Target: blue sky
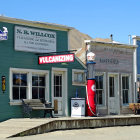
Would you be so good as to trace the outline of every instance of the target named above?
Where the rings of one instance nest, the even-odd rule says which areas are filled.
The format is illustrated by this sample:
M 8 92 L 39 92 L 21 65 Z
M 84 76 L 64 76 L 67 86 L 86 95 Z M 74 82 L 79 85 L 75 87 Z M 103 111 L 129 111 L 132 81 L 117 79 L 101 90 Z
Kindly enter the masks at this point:
M 94 38 L 98 37 L 103 38 L 109 38 L 110 34 L 113 34 L 113 39 L 122 43 L 128 43 L 128 35 L 139 35 L 140 37 L 140 0 L 0 0 L 0 14 L 2 14 L 6 16 L 11 17 L 28 20 L 45 22 L 61 24 L 76 28 L 77 29 L 82 32 L 89 35 Z

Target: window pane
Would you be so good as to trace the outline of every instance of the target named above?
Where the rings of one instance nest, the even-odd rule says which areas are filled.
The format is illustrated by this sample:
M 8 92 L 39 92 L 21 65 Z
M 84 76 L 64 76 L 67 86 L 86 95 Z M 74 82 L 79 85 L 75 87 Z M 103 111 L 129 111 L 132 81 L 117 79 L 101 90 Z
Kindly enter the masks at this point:
M 38 88 L 36 87 L 32 87 L 32 99 L 38 99 Z
M 59 92 L 60 90 L 59 97 L 62 97 L 62 86 L 60 86 Z
M 74 73 L 74 81 L 77 82 L 78 78 L 78 74 L 76 73 Z
M 140 101 L 140 78 L 138 76 L 137 81 L 137 96 Z
M 27 98 L 26 95 L 26 87 L 20 87 L 20 99 L 26 99 Z
M 21 85 L 23 86 L 27 86 L 27 74 L 21 74 Z
M 127 75 L 126 80 L 126 89 L 129 89 L 129 77 Z
M 128 90 L 123 90 L 123 103 L 125 104 L 129 102 L 128 99 Z
M 20 85 L 20 74 L 13 74 L 13 85 Z
M 110 90 L 110 97 L 113 97 L 113 91 L 111 87 Z
M 99 89 L 99 81 L 98 77 L 100 76 L 95 76 L 96 82 L 95 81 L 96 86 L 96 90 Z
M 32 86 L 38 86 L 38 76 L 32 76 Z
M 126 88 L 125 83 L 125 77 L 122 77 L 122 89 L 125 89 Z
M 62 85 L 62 74 L 60 77 L 60 85 Z
M 112 77 L 109 77 L 109 84 L 111 88 L 112 85 Z
M 39 98 L 41 98 L 45 99 L 45 88 L 39 88 Z
M 99 76 L 99 88 L 102 89 L 103 89 L 103 76 Z
M 43 76 L 44 77 L 39 77 L 39 86 L 45 86 L 45 77 Z
M 110 83 L 109 87 L 110 97 L 115 97 L 114 90 L 114 77 L 109 77 L 109 85 Z
M 96 97 L 97 101 L 96 99 L 97 103 L 97 104 L 102 105 L 103 103 L 103 97 L 102 92 L 104 91 L 100 90 L 96 90 Z
M 126 100 L 125 102 L 125 91 L 123 91 L 123 102 L 125 105 Z
M 59 93 L 61 93 L 59 91 L 60 87 L 59 86 L 55 86 L 55 90 L 56 88 L 55 93 L 56 91 L 55 96 L 58 97 L 59 97 Z
M 56 81 L 55 85 L 59 85 L 60 83 L 59 78 L 60 80 L 60 76 L 55 76 Z
M 19 87 L 13 87 L 13 99 L 17 100 L 18 98 L 19 100 Z
M 96 90 L 96 101 L 98 105 L 99 103 L 99 90 Z
M 79 73 L 78 76 L 78 82 L 81 82 L 79 83 L 83 82 L 83 77 L 82 73 Z
M 102 99 L 102 90 L 100 90 L 99 93 L 99 100 L 98 104 L 103 104 Z
M 81 72 L 74 72 L 74 82 L 76 82 L 80 84 L 84 83 L 85 81 L 85 76 L 84 78 L 85 74 Z
M 128 98 L 128 89 L 125 94 L 126 94 L 126 103 L 129 103 Z

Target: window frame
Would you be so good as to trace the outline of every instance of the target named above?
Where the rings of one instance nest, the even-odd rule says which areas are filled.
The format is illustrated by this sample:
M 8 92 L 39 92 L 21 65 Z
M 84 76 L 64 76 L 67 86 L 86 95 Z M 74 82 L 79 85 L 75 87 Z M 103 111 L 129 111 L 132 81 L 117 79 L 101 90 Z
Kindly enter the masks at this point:
M 84 70 L 76 69 L 72 69 L 72 85 L 81 86 L 85 86 L 86 84 L 86 75 Z M 75 73 L 80 73 L 78 74 L 82 73 L 83 75 L 83 77 L 84 81 L 82 82 L 75 82 L 75 75 L 74 77 Z
M 46 86 L 45 88 L 46 84 L 45 75 L 43 74 L 34 74 L 33 72 L 32 77 L 32 97 L 33 95 L 33 88 L 37 88 L 38 92 L 37 96 L 39 97 L 40 96 L 40 92 L 39 92 L 41 88 L 45 90 L 46 92 Z M 45 79 L 43 80 L 45 80 L 44 82 L 45 82 L 43 86 L 39 85 L 39 82 L 40 77 L 44 77 Z M 37 79 L 37 83 L 38 83 L 37 85 L 33 85 L 33 75 L 35 77 L 36 75 Z M 34 99 L 36 99 L 35 97 Z M 33 97 L 32 98 L 33 100 Z M 37 99 L 38 99 L 38 98 L 37 97 Z
M 13 88 L 20 88 L 18 89 L 19 91 L 18 95 L 19 93 L 19 99 L 12 99 L 15 100 L 20 100 L 20 96 L 21 92 L 20 89 L 22 88 L 26 88 L 26 99 L 27 97 L 28 87 L 28 79 L 27 81 L 28 74 L 23 72 L 14 72 L 12 75 L 12 94 L 13 92 Z M 25 74 L 26 74 L 27 78 L 26 76 L 27 84 L 27 85 L 23 85 L 22 86 L 21 81 L 19 85 L 14 85 L 13 80 L 13 74 L 15 74 L 20 75 L 20 79 L 21 77 L 21 75 Z M 13 93 L 12 96 L 13 98 Z
M 133 96 L 129 93 L 131 93 L 131 75 L 129 74 L 121 74 L 121 100 L 122 106 L 125 106 L 123 107 L 128 106 L 129 106 L 130 101 L 131 103 L 132 97 L 130 96 Z M 123 89 L 122 84 L 123 84 L 122 81 L 123 83 L 122 77 L 125 77 L 123 76 L 128 77 L 129 83 L 128 82 L 129 87 L 128 94 L 128 103 L 123 103 L 123 91 L 126 90 L 126 89 L 123 90 L 122 87 Z
M 95 76 L 103 76 L 103 87 L 102 92 L 103 90 L 102 97 L 103 99 L 102 100 L 103 104 L 97 104 L 97 108 L 98 107 L 101 109 L 105 109 L 107 107 L 106 104 L 107 100 L 106 102 L 106 73 L 104 72 L 97 72 L 96 71 Z M 97 89 L 96 88 L 96 90 L 97 90 Z
M 27 99 L 32 99 L 32 75 L 36 74 L 41 75 L 45 75 L 45 100 L 49 100 L 50 99 L 49 96 L 50 98 L 49 91 L 49 85 L 50 87 L 49 82 L 49 72 L 48 70 L 44 70 L 28 69 L 14 68 L 10 68 L 10 73 L 9 71 L 10 75 L 9 80 L 10 85 L 9 83 L 10 88 L 9 86 L 10 92 L 10 97 L 9 95 L 10 101 L 10 105 L 21 105 L 21 101 L 20 99 L 18 100 L 14 100 L 13 97 L 13 90 L 12 92 L 13 84 L 13 73 L 27 73 L 27 97 L 26 95 Z
M 140 79 L 140 74 L 137 74 L 137 78 L 136 87 L 136 101 L 138 102 L 140 98 L 139 94 L 138 96 L 139 92 L 138 94 L 138 89 L 140 86 L 138 84 L 139 80 L 137 79 Z

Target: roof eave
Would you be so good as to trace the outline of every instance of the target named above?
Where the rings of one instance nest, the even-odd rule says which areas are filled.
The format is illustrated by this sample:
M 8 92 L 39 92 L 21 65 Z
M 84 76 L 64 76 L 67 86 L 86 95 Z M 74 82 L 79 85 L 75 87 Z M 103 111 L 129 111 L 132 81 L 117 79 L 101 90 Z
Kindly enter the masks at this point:
M 14 18 L 2 16 L 0 16 L 0 21 L 5 20 L 9 21 L 10 23 L 10 21 L 13 22 L 11 21 L 15 22 L 20 23 L 18 22 L 23 22 L 33 24 L 39 24 L 46 25 L 52 27 L 61 28 L 67 30 L 75 29 L 73 27 L 69 27 L 64 25 L 52 23 L 37 21 L 32 21 L 21 19 Z

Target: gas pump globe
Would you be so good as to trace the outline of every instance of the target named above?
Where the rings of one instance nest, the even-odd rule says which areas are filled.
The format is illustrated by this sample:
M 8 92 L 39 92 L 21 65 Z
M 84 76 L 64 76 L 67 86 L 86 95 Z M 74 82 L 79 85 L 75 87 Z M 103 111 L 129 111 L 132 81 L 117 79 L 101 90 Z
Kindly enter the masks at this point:
M 92 52 L 90 52 L 90 45 L 87 45 L 87 56 L 86 60 L 88 61 L 86 61 L 87 67 L 87 92 L 86 107 L 86 115 L 89 116 L 96 116 L 96 93 L 95 78 L 95 63 L 96 65 L 95 58 L 95 54 Z
M 87 79 L 90 79 L 95 78 L 95 66 L 93 66 L 97 63 L 94 62 L 95 58 L 95 54 L 93 52 L 89 52 L 87 55 Z

